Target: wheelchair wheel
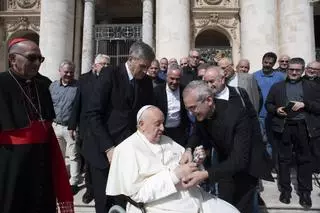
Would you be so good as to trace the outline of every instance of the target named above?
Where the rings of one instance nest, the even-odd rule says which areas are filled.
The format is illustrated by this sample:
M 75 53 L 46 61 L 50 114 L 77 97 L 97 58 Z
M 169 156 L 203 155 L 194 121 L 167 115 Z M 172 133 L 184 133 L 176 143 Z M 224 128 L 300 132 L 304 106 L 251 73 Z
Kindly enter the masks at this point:
M 108 212 L 109 213 L 126 213 L 125 208 L 124 210 L 121 206 L 115 205 L 113 206 L 112 206 Z

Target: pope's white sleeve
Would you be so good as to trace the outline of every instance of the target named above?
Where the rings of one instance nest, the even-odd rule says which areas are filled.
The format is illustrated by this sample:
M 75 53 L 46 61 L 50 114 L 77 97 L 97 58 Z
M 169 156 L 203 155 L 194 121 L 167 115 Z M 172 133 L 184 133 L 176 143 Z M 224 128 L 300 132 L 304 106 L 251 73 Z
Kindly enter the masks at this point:
M 173 181 L 171 172 L 168 170 L 164 170 L 152 176 L 151 176 L 144 181 L 144 183 L 138 192 L 130 197 L 135 201 L 137 202 L 141 202 L 146 203 L 158 200 L 162 198 L 164 198 L 172 194 L 177 192 L 175 185 L 176 180 L 174 180 Z

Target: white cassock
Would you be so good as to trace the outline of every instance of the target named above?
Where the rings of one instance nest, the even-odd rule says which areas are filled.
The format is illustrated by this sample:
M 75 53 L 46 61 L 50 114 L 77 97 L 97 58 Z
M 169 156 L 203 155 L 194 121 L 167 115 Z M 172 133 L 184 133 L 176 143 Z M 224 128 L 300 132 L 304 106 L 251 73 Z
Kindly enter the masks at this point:
M 179 165 L 179 161 L 185 149 L 170 138 L 166 136 L 162 136 L 159 144 L 151 144 L 138 130 L 115 148 L 109 172 L 106 194 L 113 196 L 121 194 L 129 196 L 137 202 L 143 202 L 148 213 L 214 213 L 218 212 L 225 213 L 238 213 L 239 211 L 230 204 L 220 199 L 215 198 L 198 187 L 194 187 L 186 190 L 179 187 L 179 179 L 174 175 L 173 170 Z M 139 209 L 128 203 L 126 211 L 130 213 L 142 213 Z

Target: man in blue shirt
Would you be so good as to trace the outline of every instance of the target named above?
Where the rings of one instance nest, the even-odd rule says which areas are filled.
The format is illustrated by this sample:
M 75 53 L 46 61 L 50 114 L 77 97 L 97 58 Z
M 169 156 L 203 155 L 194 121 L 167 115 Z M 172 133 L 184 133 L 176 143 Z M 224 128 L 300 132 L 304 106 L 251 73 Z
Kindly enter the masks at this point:
M 264 53 L 262 60 L 262 69 L 257 71 L 253 74 L 256 80 L 261 91 L 262 97 L 263 102 L 262 107 L 259 113 L 259 118 L 261 129 L 263 136 L 264 140 L 267 144 L 267 149 L 269 154 L 272 155 L 274 163 L 276 162 L 277 151 L 276 146 L 272 141 L 272 134 L 270 129 L 271 125 L 269 121 L 271 119 L 267 116 L 267 112 L 265 106 L 265 101 L 270 89 L 272 85 L 280 81 L 285 80 L 285 74 L 274 70 L 273 67 L 277 61 L 277 57 L 275 53 L 271 52 Z M 273 153 L 272 151 L 273 148 Z

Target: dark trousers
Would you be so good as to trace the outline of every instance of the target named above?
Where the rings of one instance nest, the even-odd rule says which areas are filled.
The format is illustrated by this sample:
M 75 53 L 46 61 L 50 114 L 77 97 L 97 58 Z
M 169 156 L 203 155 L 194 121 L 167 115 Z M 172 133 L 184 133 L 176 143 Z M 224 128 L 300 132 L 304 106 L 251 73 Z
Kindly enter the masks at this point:
M 320 136 L 313 138 L 310 139 L 310 143 L 312 159 L 312 169 L 313 173 L 320 173 Z
M 231 177 L 232 176 L 224 178 L 226 179 L 219 180 L 218 184 L 219 198 L 220 198 L 232 204 L 242 213 L 251 213 L 253 212 L 254 202 L 254 193 L 256 192 L 256 188 L 258 181 L 258 179 L 246 173 L 239 172 L 239 173 Z
M 286 123 L 282 135 L 282 139 L 279 143 L 279 179 L 278 179 L 281 191 L 292 192 L 290 173 L 290 167 L 292 160 L 294 151 L 297 165 L 298 192 L 303 192 L 310 193 L 312 190 L 312 174 L 311 153 L 308 134 L 305 122 L 303 121 L 286 121 Z
M 181 124 L 180 126 L 172 128 L 165 128 L 165 135 L 169 137 L 179 144 L 184 147 L 186 144 L 187 137 L 187 133 L 185 129 L 186 128 L 181 127 Z
M 84 172 L 85 182 L 86 191 L 89 193 L 93 194 L 93 187 L 92 180 L 91 169 L 88 162 L 87 161 L 83 161 L 84 163 L 84 170 L 83 168 Z
M 109 168 L 104 169 L 100 169 L 92 166 L 89 163 L 89 168 L 91 173 L 91 177 L 93 189 L 95 203 L 95 207 L 96 213 L 107 213 L 113 204 L 112 198 L 106 195 L 106 187 L 109 169 Z

